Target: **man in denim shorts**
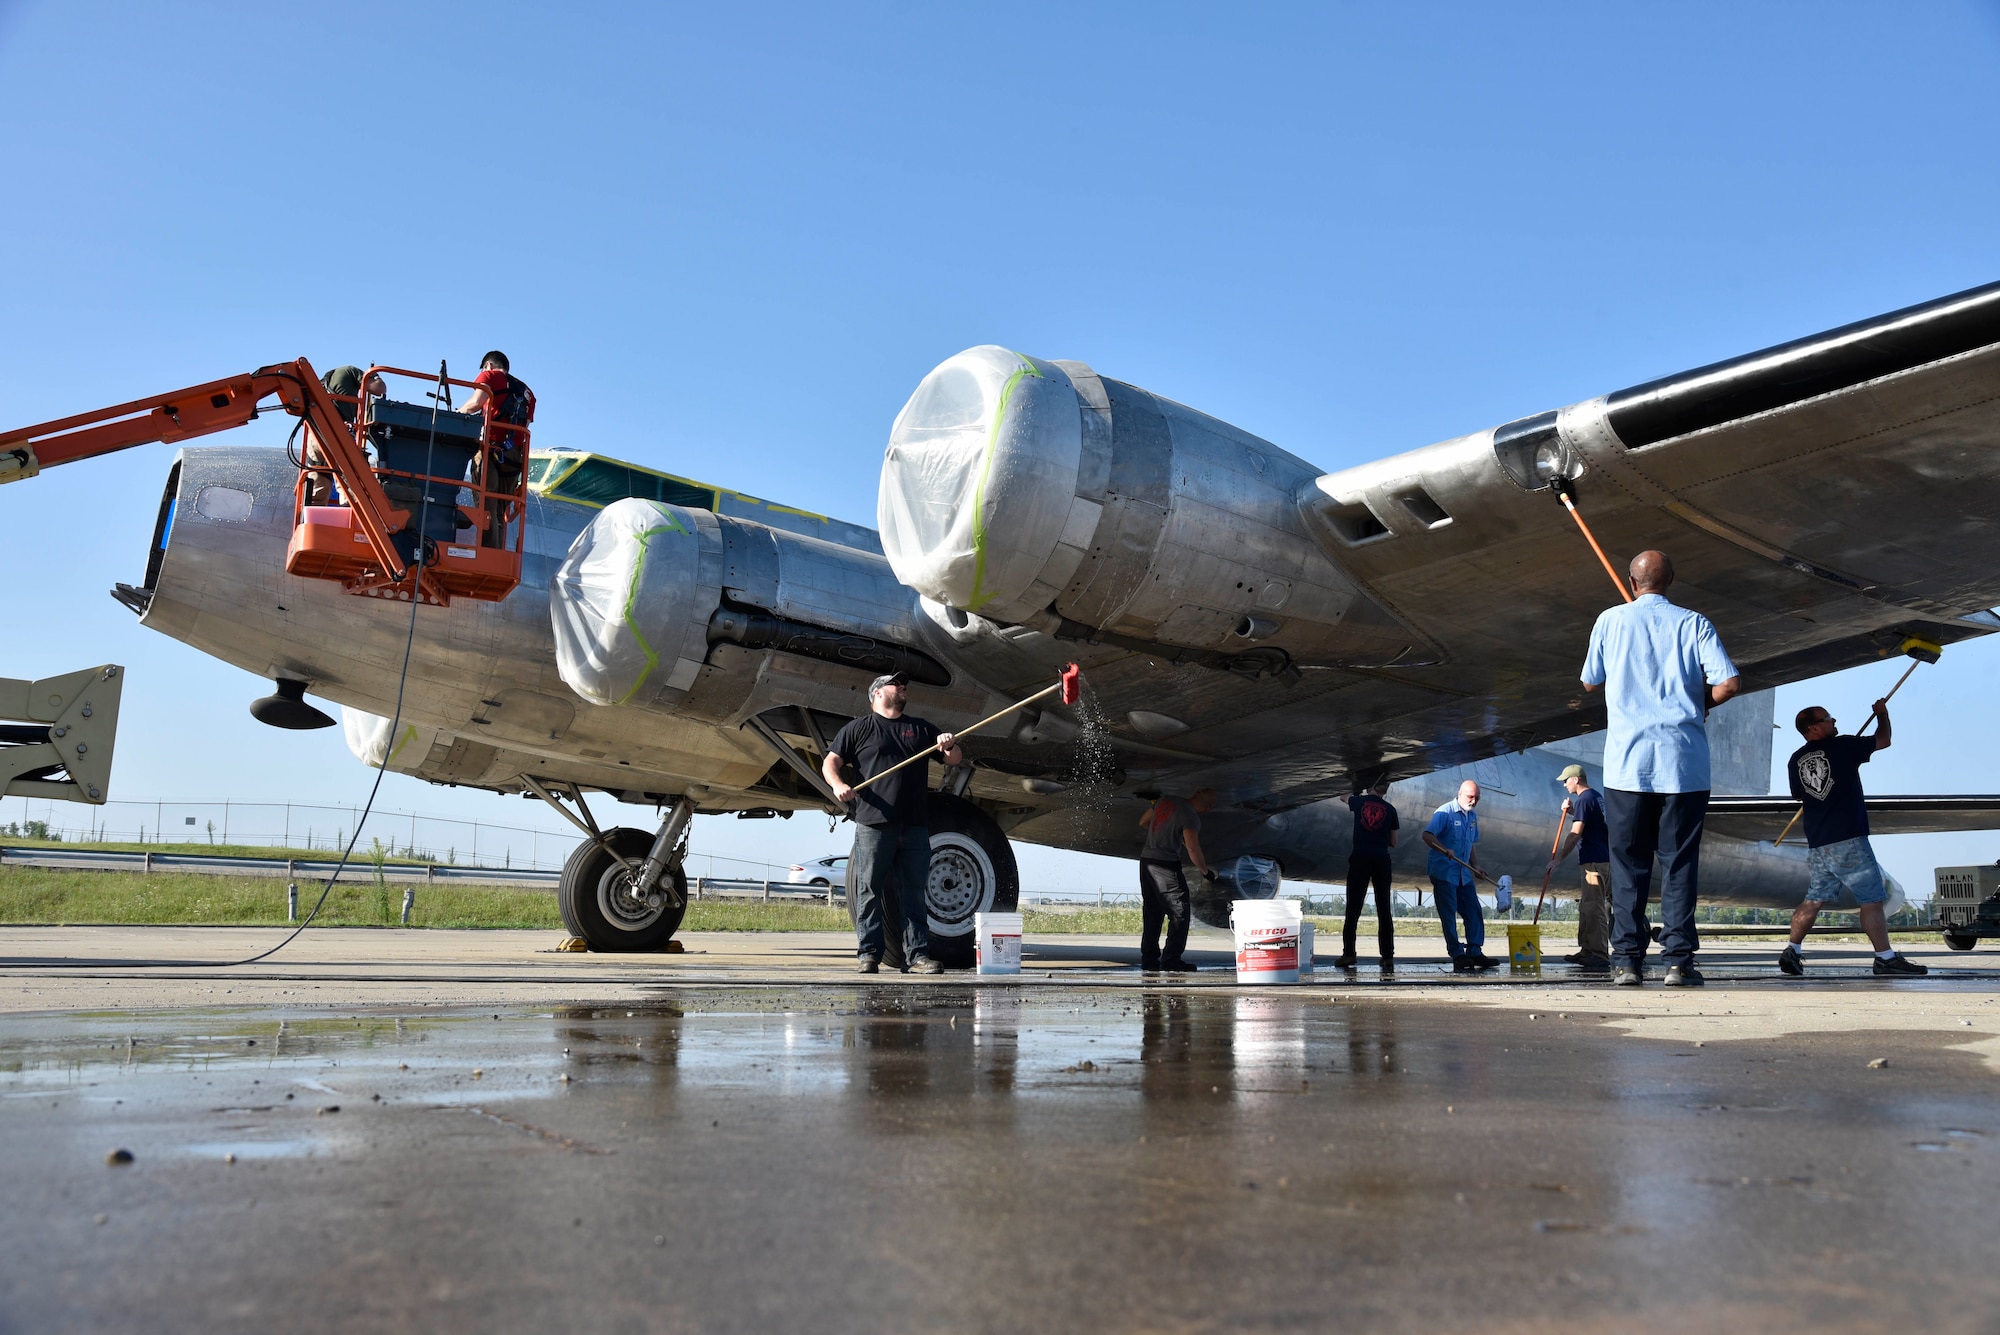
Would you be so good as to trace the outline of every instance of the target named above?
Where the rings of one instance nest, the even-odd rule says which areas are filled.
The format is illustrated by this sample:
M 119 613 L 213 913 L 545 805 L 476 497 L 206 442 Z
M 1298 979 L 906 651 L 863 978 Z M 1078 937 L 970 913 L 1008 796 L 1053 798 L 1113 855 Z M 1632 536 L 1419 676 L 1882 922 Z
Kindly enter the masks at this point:
M 1889 945 L 1885 920 L 1886 882 L 1870 845 L 1868 818 L 1858 767 L 1891 744 L 1891 726 L 1885 699 L 1876 701 L 1872 710 L 1880 726 L 1874 737 L 1838 736 L 1836 722 L 1821 706 L 1801 709 L 1794 723 L 1807 742 L 1787 762 L 1791 795 L 1801 802 L 1808 847 L 1809 884 L 1806 897 L 1792 915 L 1790 942 L 1777 959 L 1781 973 L 1801 977 L 1805 973 L 1803 942 L 1823 906 L 1849 890 L 1859 908 L 1860 924 L 1877 952 L 1872 966 L 1875 975 L 1916 976 L 1927 974 L 1929 969 L 1899 954 Z

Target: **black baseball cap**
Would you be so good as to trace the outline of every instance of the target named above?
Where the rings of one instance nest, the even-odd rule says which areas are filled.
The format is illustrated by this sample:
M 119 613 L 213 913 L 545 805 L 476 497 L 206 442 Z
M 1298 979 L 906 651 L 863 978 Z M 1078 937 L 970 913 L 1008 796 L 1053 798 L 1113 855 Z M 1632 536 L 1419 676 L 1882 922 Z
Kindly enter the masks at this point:
M 908 686 L 910 679 L 908 673 L 901 671 L 879 676 L 872 681 L 868 690 L 871 696 L 876 691 L 886 686 L 893 685 Z

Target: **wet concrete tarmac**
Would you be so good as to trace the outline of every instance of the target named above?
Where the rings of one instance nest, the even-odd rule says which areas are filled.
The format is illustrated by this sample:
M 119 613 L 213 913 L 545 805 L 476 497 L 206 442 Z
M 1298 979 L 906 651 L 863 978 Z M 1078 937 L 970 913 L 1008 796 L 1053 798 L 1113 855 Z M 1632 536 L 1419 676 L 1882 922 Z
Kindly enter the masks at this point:
M 1792 993 L 1792 1005 L 1828 1011 L 1818 1032 L 1736 1031 L 1728 993 L 1674 1019 L 1608 992 L 1532 993 L 1519 1005 L 1440 1004 L 1379 992 L 987 987 L 952 983 L 677 989 L 666 1002 L 557 1009 L 327 1011 L 271 1008 L 10 1015 L 0 1033 L 0 1153 L 8 1183 L 0 1243 L 0 1330 L 1150 1330 L 1448 1328 L 1994 1329 L 2000 1294 L 1992 1258 L 2000 1142 L 1988 992 L 1931 988 L 1896 1028 L 1848 1028 L 1854 992 Z M 1987 1007 L 1977 1032 L 1951 1010 Z

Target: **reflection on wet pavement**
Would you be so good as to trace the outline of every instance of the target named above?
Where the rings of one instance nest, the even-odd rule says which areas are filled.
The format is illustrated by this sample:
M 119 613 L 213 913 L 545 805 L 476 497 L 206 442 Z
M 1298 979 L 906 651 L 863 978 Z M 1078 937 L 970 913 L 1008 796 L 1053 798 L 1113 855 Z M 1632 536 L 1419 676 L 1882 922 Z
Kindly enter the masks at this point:
M 1990 1073 L 1959 1032 L 1833 1033 L 1708 1042 L 1628 1037 L 1597 1011 L 1526 1013 L 1335 995 L 892 987 L 682 991 L 671 1005 L 332 1016 L 229 1011 L 12 1017 L 0 1033 L 0 1139 L 11 1203 L 0 1258 L 0 1328 L 772 1329 L 1112 1329 L 1658 1323 L 1852 1328 L 1904 1321 L 1986 1329 L 1999 1287 L 1988 1266 L 1999 1132 Z M 1952 1280 L 1913 1285 L 1910 1259 Z M 131 1167 L 106 1167 L 112 1148 L 132 1150 Z

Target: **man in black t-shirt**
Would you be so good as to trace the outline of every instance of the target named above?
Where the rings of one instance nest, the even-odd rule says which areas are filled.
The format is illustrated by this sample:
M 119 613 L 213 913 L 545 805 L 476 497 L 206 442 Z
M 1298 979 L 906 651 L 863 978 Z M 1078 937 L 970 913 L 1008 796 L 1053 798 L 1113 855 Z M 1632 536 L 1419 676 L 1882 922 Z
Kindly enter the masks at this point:
M 850 803 L 855 832 L 852 854 L 856 929 L 861 973 L 878 973 L 885 939 L 881 902 L 884 896 L 895 893 L 903 925 L 904 958 L 910 973 L 938 973 L 942 967 L 929 957 L 926 892 L 930 858 L 928 823 L 928 763 L 915 763 L 857 792 L 843 776 L 843 766 L 851 764 L 864 781 L 911 757 L 935 751 L 950 765 L 959 764 L 963 757 L 952 734 L 942 733 L 927 721 L 904 715 L 908 674 L 895 673 L 877 677 L 868 690 L 872 713 L 848 722 L 834 737 L 821 771 L 839 801 Z
M 1837 735 L 1837 723 L 1821 706 L 1801 709 L 1794 723 L 1807 742 L 1790 757 L 1787 767 L 1792 797 L 1800 801 L 1808 847 L 1809 884 L 1806 897 L 1793 913 L 1789 942 L 1777 961 L 1781 971 L 1788 976 L 1803 976 L 1803 942 L 1823 905 L 1838 898 L 1844 888 L 1853 893 L 1862 926 L 1876 950 L 1873 971 L 1876 975 L 1913 976 L 1928 974 L 1927 968 L 1892 950 L 1886 933 L 1886 883 L 1869 841 L 1869 822 L 1858 768 L 1891 744 L 1891 727 L 1885 699 L 1876 701 L 1872 710 L 1881 727 L 1873 738 Z
M 1356 934 L 1363 904 L 1372 881 L 1378 925 L 1378 956 L 1381 973 L 1394 972 L 1394 932 L 1391 851 L 1397 844 L 1400 821 L 1396 809 L 1384 799 L 1390 783 L 1382 778 L 1365 791 L 1346 799 L 1354 818 L 1344 908 L 1342 952 L 1335 962 L 1339 968 L 1350 969 L 1356 965 Z

